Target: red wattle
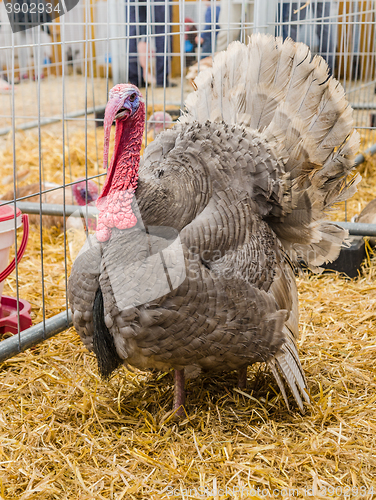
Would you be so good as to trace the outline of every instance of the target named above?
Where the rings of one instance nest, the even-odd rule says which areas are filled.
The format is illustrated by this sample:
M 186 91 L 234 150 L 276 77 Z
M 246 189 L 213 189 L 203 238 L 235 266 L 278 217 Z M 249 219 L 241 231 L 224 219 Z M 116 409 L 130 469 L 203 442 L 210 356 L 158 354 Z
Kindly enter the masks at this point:
M 121 106 L 121 101 L 120 96 L 116 96 L 109 101 L 106 106 L 104 120 L 104 144 L 103 165 L 105 170 L 108 165 L 109 144 L 110 140 L 110 136 L 112 124 L 114 122 L 116 114 Z

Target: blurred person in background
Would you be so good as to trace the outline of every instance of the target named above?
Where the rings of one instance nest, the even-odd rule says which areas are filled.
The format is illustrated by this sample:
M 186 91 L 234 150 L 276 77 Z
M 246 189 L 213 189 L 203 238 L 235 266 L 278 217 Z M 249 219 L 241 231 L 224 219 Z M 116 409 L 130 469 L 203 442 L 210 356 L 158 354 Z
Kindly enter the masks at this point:
M 226 48 L 232 41 L 239 40 L 247 43 L 247 37 L 251 35 L 253 31 L 254 5 L 248 0 L 220 0 L 220 10 L 218 18 L 218 32 L 215 51 L 217 52 L 228 49 Z
M 338 1 L 331 0 L 322 2 L 321 1 L 299 2 L 282 2 L 278 4 L 277 13 L 277 22 L 282 24 L 282 33 L 281 26 L 277 27 L 277 34 L 282 35 L 283 39 L 290 37 L 295 41 L 306 43 L 311 49 L 312 53 L 321 55 L 325 59 L 328 64 L 330 72 L 334 73 L 338 15 Z
M 215 42 L 220 28 L 218 23 L 220 11 L 220 5 L 216 3 L 207 2 L 207 8 L 205 12 L 205 26 L 202 32 L 201 31 L 200 44 L 199 41 L 198 36 L 196 36 L 196 44 L 201 46 L 201 58 L 204 58 L 213 54 L 212 39 L 213 41 L 213 30 L 214 32 L 214 40 Z M 215 12 L 215 24 L 212 20 L 212 12 Z
M 157 87 L 170 86 L 175 86 L 175 84 L 169 82 L 170 59 L 171 49 L 170 23 L 171 15 L 171 6 L 168 1 L 160 0 L 150 0 L 150 11 L 148 16 L 146 0 L 142 1 L 136 0 L 127 0 L 125 8 L 126 10 L 126 20 L 129 12 L 129 82 L 139 87 L 145 86 L 147 64 L 143 67 L 140 63 L 138 56 L 138 42 L 145 42 L 146 36 L 151 34 L 147 30 L 147 25 L 151 25 L 152 35 L 149 39 L 155 42 L 156 64 L 152 71 L 155 75 Z M 146 60 L 148 60 L 148 55 L 146 54 Z

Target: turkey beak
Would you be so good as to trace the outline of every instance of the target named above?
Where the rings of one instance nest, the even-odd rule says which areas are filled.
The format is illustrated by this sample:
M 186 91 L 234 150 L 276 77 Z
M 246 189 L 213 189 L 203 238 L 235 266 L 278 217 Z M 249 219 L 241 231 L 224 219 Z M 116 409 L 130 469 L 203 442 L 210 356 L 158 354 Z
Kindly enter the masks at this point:
M 125 103 L 122 108 L 119 109 L 115 116 L 116 121 L 117 120 L 125 118 L 127 118 L 131 115 L 132 111 L 132 109 L 128 106 Z
M 109 144 L 110 140 L 111 126 L 115 119 L 120 119 L 127 118 L 131 113 L 131 108 L 127 106 L 123 99 L 121 99 L 117 96 L 116 96 L 109 100 L 106 106 L 104 120 L 104 152 L 103 161 L 104 169 L 106 169 L 108 164 Z

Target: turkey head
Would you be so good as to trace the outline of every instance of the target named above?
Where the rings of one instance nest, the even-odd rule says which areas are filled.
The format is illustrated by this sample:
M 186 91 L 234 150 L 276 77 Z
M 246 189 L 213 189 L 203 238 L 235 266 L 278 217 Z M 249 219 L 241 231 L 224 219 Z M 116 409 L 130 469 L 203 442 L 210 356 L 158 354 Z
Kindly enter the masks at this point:
M 127 229 L 136 225 L 137 219 L 132 209 L 132 201 L 137 184 L 141 145 L 143 133 L 145 114 L 145 105 L 140 91 L 134 86 L 130 84 L 119 84 L 111 89 L 105 112 L 104 125 L 104 168 L 107 167 L 111 126 L 114 120 L 116 121 L 114 153 L 112 157 L 103 189 L 97 201 L 97 206 L 100 212 L 98 220 L 96 235 L 99 241 L 104 242 L 110 238 L 112 228 Z

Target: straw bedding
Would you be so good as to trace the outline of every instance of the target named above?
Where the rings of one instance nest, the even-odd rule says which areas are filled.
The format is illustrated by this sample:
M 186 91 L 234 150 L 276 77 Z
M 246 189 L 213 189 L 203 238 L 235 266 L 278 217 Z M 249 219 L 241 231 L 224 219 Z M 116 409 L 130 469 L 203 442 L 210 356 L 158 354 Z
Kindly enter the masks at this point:
M 261 498 L 373 498 L 376 493 L 376 330 L 376 259 L 370 251 L 361 276 L 351 282 L 336 274 L 316 276 L 305 274 L 298 277 L 301 316 L 299 350 L 313 401 L 305 415 L 287 409 L 271 375 L 258 365 L 249 368 L 247 390 L 236 390 L 236 374 L 208 376 L 187 383 L 187 416 L 178 423 L 171 416 L 173 378 L 171 373 L 128 371 L 122 367 L 108 383 L 99 379 L 94 357 L 84 349 L 73 328 L 0 365 L 0 499 L 83 499 L 214 499 L 219 500 Z M 64 236 L 58 229 L 43 232 L 44 294 L 46 315 L 51 316 L 65 309 Z M 19 265 L 19 294 L 32 303 L 33 323 L 43 317 L 39 228 L 32 227 L 26 256 Z M 47 181 L 62 182 L 62 145 L 60 134 L 52 128 L 42 130 L 43 167 Z M 34 131 L 17 135 L 17 165 L 31 172 L 23 182 L 38 181 L 38 142 Z M 376 193 L 376 162 L 369 160 L 362 168 L 364 177 L 357 196 L 347 204 L 348 217 L 359 211 Z M 77 178 L 85 173 L 85 144 L 83 130 L 70 130 L 69 153 L 72 175 Z M 87 171 L 90 176 L 98 173 L 97 144 L 102 145 L 103 131 L 91 129 L 88 133 Z M 3 175 L 12 174 L 12 149 L 10 138 L 0 153 Z M 4 294 L 16 295 L 16 283 L 14 274 L 7 280 Z M 334 217 L 344 220 L 344 206 Z M 71 180 L 68 168 L 65 180 Z M 10 188 L 2 184 L 0 192 Z M 68 256 L 68 275 L 71 263 Z

